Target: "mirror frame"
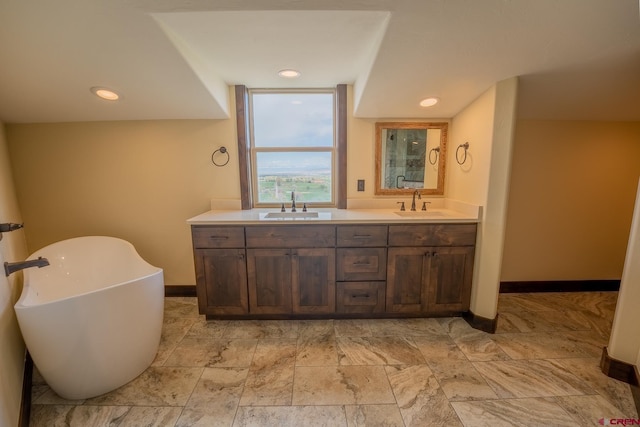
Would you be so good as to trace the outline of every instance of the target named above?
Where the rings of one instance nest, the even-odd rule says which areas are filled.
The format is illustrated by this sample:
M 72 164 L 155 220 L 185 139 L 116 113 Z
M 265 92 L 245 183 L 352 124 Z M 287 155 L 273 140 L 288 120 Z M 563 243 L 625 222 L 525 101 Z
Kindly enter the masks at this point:
M 421 195 L 444 195 L 444 182 L 446 166 L 448 131 L 448 122 L 375 122 L 375 195 L 410 195 L 417 189 Z M 437 188 L 421 189 L 410 188 L 396 189 L 381 188 L 382 168 L 382 150 L 383 146 L 382 135 L 382 129 L 439 129 L 441 130 L 438 160 L 438 169 Z

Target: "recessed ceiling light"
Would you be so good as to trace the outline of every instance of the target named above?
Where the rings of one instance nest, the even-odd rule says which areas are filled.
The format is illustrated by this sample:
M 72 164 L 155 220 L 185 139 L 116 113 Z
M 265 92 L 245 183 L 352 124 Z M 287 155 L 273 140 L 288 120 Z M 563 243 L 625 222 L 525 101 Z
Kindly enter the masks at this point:
M 283 69 L 278 72 L 278 75 L 285 78 L 296 78 L 300 76 L 301 74 L 299 71 L 291 69 Z
M 93 87 L 89 90 L 97 96 L 103 99 L 111 101 L 115 101 L 119 99 L 120 96 L 118 94 L 111 90 L 107 89 L 103 87 Z
M 435 97 L 428 97 L 430 98 L 426 98 L 421 101 L 420 102 L 420 106 L 425 107 L 429 107 L 433 106 L 439 102 L 439 99 Z

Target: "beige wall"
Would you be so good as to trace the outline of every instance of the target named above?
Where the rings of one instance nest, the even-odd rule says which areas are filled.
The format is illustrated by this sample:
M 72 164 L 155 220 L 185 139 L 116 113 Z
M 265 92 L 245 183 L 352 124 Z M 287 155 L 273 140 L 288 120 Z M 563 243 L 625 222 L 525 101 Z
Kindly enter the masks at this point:
M 620 279 L 627 245 L 637 182 L 640 175 L 640 122 L 529 121 L 520 119 L 517 123 L 512 164 L 511 189 L 509 199 L 505 248 L 501 276 L 503 281 L 519 281 Z
M 220 198 L 239 198 L 238 161 L 234 121 L 169 120 L 162 121 L 110 122 L 8 125 L 7 132 L 19 203 L 23 212 L 28 248 L 32 252 L 50 243 L 75 236 L 98 234 L 120 237 L 131 242 L 147 261 L 164 269 L 166 285 L 191 285 L 195 283 L 189 228 L 185 220 L 208 210 L 213 195 Z M 210 162 L 211 153 L 223 144 L 229 149 L 231 160 L 225 167 L 216 167 Z
M 348 85 L 347 96 L 347 118 L 348 122 L 347 129 L 347 160 L 348 164 L 347 171 L 347 198 L 374 198 L 375 152 L 375 124 L 376 120 L 368 119 L 357 119 L 353 117 L 353 87 Z M 357 179 L 365 179 L 365 192 L 357 192 Z
M 0 274 L 0 426 L 14 426 L 18 424 L 24 364 L 25 349 L 19 330 L 13 306 L 17 300 L 21 291 L 21 273 L 15 273 L 7 278 L 2 270 Z M 0 121 L 0 222 L 22 222 L 15 195 L 3 124 Z M 9 262 L 22 261 L 27 255 L 23 229 L 9 233 L 4 233 L 0 245 L 0 265 L 4 265 L 5 261 Z
M 453 120 L 447 179 L 446 197 L 482 206 L 482 220 L 479 226 L 470 309 L 474 314 L 491 320 L 496 317 L 505 229 L 507 200 L 510 178 L 512 143 L 517 99 L 518 83 L 517 78 L 511 78 L 497 83 L 456 116 Z M 456 161 L 456 153 L 459 145 L 469 142 L 466 162 L 461 165 Z M 461 160 L 464 156 L 461 149 L 458 154 Z
M 496 90 L 494 85 L 457 115 L 453 121 L 448 148 L 447 171 L 445 186 L 446 193 L 449 198 L 479 205 L 485 205 L 491 160 L 491 151 Z M 456 162 L 456 153 L 458 146 L 469 141 L 469 148 L 467 152 L 467 160 L 462 166 Z M 461 148 L 459 155 L 463 157 Z

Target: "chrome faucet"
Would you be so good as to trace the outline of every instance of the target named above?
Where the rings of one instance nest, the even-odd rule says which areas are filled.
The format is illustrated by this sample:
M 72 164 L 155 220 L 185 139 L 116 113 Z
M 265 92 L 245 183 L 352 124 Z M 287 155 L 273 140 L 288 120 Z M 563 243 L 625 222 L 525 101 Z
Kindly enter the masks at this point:
M 417 189 L 413 192 L 412 203 L 410 210 L 412 211 L 416 211 L 416 203 L 415 205 L 416 198 L 416 194 L 418 197 L 418 199 L 421 199 L 421 196 Z
M 292 191 L 291 195 L 292 205 L 291 212 L 296 212 L 295 195 L 295 191 Z
M 39 268 L 50 265 L 47 259 L 42 257 L 38 257 L 37 259 L 27 261 L 10 263 L 5 261 L 4 265 L 6 276 L 8 276 L 13 273 L 27 268 L 33 267 L 37 267 Z

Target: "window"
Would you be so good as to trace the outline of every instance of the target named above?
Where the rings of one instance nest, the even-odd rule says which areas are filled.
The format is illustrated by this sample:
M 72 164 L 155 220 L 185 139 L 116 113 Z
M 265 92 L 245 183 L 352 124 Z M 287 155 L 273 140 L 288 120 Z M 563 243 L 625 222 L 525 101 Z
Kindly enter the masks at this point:
M 272 206 L 291 201 L 292 192 L 296 193 L 296 202 L 328 206 L 335 206 L 336 133 L 335 128 L 336 103 L 334 90 L 255 90 L 249 90 L 250 150 L 253 206 Z

